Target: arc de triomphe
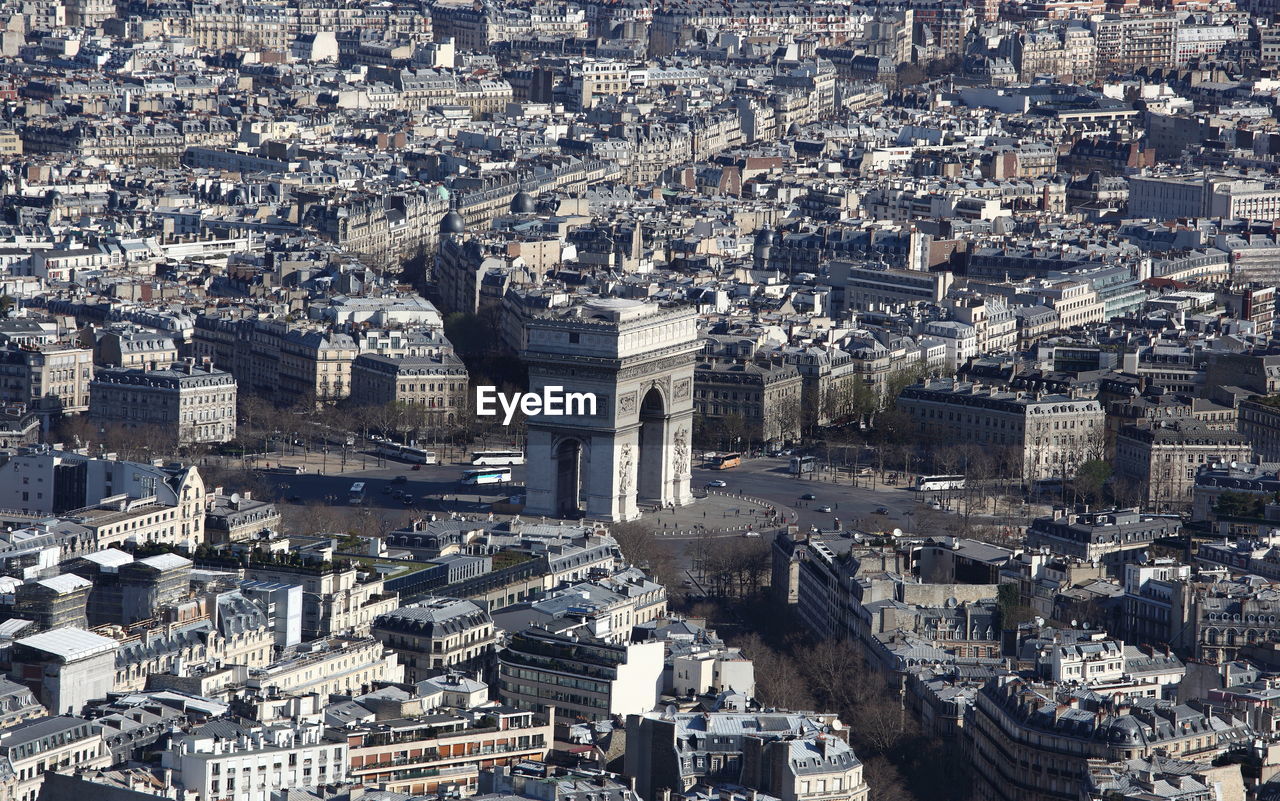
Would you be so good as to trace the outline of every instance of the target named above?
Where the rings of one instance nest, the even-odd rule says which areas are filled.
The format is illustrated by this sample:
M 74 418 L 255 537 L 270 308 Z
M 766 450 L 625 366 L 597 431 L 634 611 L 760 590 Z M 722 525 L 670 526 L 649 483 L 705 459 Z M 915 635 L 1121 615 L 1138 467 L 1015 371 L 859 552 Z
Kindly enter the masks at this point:
M 638 503 L 681 506 L 692 502 L 690 482 L 694 362 L 699 346 L 695 311 L 690 307 L 669 308 L 638 300 L 597 299 L 565 311 L 532 318 L 526 325 L 526 343 L 521 355 L 529 370 L 530 392 L 541 393 L 544 387 L 559 386 L 566 392 L 596 394 L 596 415 L 568 416 L 533 415 L 528 418 L 526 513 L 559 517 L 585 516 L 606 521 L 627 521 L 639 516 Z

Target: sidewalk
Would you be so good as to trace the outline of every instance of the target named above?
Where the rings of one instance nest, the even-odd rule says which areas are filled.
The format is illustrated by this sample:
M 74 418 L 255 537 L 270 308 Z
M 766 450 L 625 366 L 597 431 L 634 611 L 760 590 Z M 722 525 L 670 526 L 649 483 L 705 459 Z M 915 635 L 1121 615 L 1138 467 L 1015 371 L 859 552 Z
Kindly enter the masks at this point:
M 793 480 L 801 483 L 810 482 L 855 487 L 880 492 L 892 492 L 912 488 L 916 478 L 915 474 L 896 473 L 898 479 L 896 483 L 886 483 L 885 478 L 896 471 L 875 471 L 867 475 L 854 475 L 852 471 L 840 469 L 830 470 L 820 466 L 817 471 L 809 476 Z
M 794 510 L 757 497 L 732 493 L 721 490 L 710 490 L 705 497 L 700 497 L 691 505 L 673 509 L 653 510 L 650 506 L 644 510 L 641 522 L 651 526 L 657 535 L 672 538 L 696 538 L 704 536 L 741 536 L 750 531 L 767 533 L 783 525 L 785 520 L 794 518 Z

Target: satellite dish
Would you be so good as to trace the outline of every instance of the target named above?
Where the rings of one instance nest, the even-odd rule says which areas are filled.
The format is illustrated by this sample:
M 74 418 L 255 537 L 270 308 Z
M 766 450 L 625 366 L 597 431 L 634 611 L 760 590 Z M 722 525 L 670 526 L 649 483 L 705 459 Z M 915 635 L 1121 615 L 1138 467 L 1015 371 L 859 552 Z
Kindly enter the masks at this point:
M 231 503 L 239 503 L 241 499 L 240 493 L 233 493 L 230 498 Z
M 1074 619 L 1071 622 L 1071 628 L 1075 628 L 1079 626 L 1078 620 Z
M 903 531 L 899 528 L 894 528 L 892 534 L 895 538 L 903 536 Z

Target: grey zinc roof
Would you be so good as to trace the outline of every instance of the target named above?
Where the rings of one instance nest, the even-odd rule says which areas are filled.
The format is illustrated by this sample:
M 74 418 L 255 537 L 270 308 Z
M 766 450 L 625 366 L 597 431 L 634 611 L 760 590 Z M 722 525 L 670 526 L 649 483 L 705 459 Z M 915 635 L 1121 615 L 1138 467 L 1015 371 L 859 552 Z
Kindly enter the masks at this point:
M 52 654 L 67 660 L 77 659 L 113 650 L 118 647 L 117 641 L 77 627 L 64 627 L 40 633 L 16 640 L 16 644 L 26 646 Z

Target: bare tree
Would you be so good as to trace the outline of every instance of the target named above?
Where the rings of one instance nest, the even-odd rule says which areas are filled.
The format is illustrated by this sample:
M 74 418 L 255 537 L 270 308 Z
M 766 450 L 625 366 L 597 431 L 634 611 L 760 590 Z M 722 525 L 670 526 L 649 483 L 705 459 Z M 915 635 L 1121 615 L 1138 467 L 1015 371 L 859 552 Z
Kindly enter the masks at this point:
M 884 756 L 878 755 L 864 761 L 863 777 L 868 786 L 868 801 L 916 801 L 915 796 L 910 792 L 897 768 Z

